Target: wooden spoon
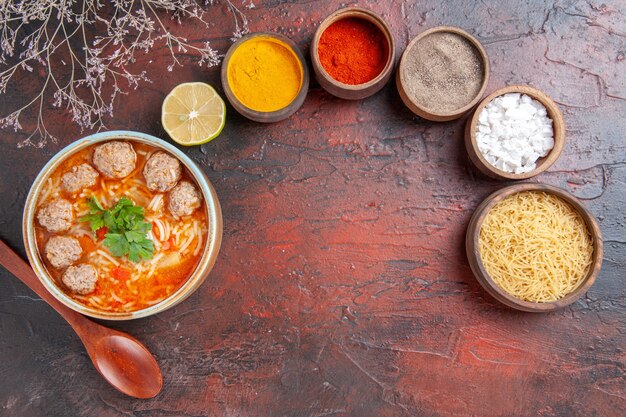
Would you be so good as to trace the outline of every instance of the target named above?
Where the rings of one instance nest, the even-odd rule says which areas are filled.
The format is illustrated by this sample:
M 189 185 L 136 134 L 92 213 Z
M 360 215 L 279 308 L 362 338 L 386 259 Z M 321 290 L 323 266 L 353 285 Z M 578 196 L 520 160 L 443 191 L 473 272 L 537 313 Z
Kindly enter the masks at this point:
M 83 343 L 96 369 L 111 385 L 123 393 L 136 398 L 151 398 L 157 395 L 162 387 L 162 374 L 154 356 L 139 341 L 127 334 L 100 325 L 65 306 L 47 291 L 28 264 L 0 239 L 0 264 L 29 287 L 60 314 L 70 325 L 78 335 Z

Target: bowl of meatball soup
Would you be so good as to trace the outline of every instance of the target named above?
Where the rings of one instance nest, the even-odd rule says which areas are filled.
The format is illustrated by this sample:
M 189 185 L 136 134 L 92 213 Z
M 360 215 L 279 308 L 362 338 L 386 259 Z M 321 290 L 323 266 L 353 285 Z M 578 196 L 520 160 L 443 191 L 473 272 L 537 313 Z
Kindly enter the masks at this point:
M 217 258 L 222 238 L 222 216 L 218 198 L 208 178 L 194 162 L 174 146 L 153 136 L 137 132 L 113 131 L 95 134 L 81 139 L 64 148 L 50 160 L 34 181 L 26 201 L 23 218 L 23 235 L 29 261 L 43 285 L 66 306 L 91 317 L 113 320 L 125 320 L 143 317 L 163 311 L 177 304 L 193 293 L 207 277 Z

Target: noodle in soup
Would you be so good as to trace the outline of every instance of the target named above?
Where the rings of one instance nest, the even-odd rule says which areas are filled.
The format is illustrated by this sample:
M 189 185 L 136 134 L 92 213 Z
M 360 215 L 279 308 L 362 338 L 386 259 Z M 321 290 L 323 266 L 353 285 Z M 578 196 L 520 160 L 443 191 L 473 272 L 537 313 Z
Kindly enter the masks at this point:
M 103 150 L 97 155 L 99 143 L 72 154 L 53 171 L 41 191 L 37 201 L 38 221 L 35 221 L 35 233 L 39 255 L 49 274 L 64 291 L 76 301 L 88 307 L 111 312 L 133 312 L 161 302 L 181 287 L 195 270 L 206 247 L 208 226 L 207 208 L 194 177 L 174 156 L 156 147 L 137 142 L 120 140 L 103 143 L 123 145 L 108 154 Z M 129 199 L 136 205 L 143 208 L 145 219 L 152 226 L 145 236 L 153 242 L 154 250 L 151 258 L 132 262 L 128 256 L 115 256 L 105 242 L 107 230 L 101 228 L 94 232 L 88 222 L 79 220 L 91 212 L 87 202 L 94 196 L 104 209 L 112 209 L 123 196 Z M 144 174 L 147 161 L 158 153 L 173 166 L 163 166 L 161 171 L 165 177 L 175 180 L 165 186 L 156 180 L 147 181 Z M 64 200 L 71 204 L 72 216 L 47 208 Z M 135 165 L 121 168 L 117 158 L 129 154 L 128 162 Z M 94 285 L 92 275 L 80 275 L 79 269 L 95 270 L 97 277 Z M 104 164 L 98 158 L 103 156 L 110 159 Z M 71 245 L 77 240 L 81 247 Z M 175 189 L 163 190 L 175 184 Z M 58 237 L 69 238 L 64 241 Z

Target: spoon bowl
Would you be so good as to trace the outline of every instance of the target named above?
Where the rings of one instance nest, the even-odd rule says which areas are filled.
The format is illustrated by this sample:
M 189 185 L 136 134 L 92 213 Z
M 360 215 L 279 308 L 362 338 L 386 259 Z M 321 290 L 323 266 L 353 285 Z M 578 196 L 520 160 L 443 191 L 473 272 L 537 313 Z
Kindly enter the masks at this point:
M 96 340 L 97 346 L 92 346 L 92 349 L 87 348 L 91 358 L 96 368 L 104 378 L 119 390 L 127 394 L 139 398 L 153 398 L 162 388 L 162 379 L 159 372 L 159 378 L 146 379 L 145 375 L 154 374 L 159 368 L 155 359 L 145 347 L 135 339 L 125 334 L 116 334 L 112 332 Z M 92 352 L 96 353 L 92 357 Z
M 122 332 L 99 325 L 67 307 L 49 293 L 39 280 L 28 264 L 0 239 L 0 264 L 29 287 L 60 314 L 70 325 L 81 339 L 96 369 L 114 388 L 127 395 L 138 398 L 152 398 L 160 392 L 163 383 L 162 376 L 158 363 L 154 357 L 143 344 L 131 336 Z

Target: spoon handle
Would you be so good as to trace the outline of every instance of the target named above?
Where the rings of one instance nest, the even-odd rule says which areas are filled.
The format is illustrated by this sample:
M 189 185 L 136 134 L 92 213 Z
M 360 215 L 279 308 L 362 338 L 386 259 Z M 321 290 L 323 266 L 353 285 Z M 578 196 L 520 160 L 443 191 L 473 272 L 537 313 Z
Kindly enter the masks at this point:
M 163 383 L 160 369 L 156 360 L 143 344 L 127 334 L 99 325 L 67 307 L 59 301 L 45 288 L 29 265 L 0 239 L 0 264 L 30 288 L 60 314 L 70 325 L 81 339 L 97 371 L 114 387 L 127 395 L 139 398 L 152 398 L 160 392 Z
M 50 294 L 40 281 L 29 264 L 25 261 L 0 239 L 0 265 L 4 266 L 6 269 L 19 279 L 52 307 L 75 328 L 80 327 L 85 320 L 83 316 L 67 307 Z

